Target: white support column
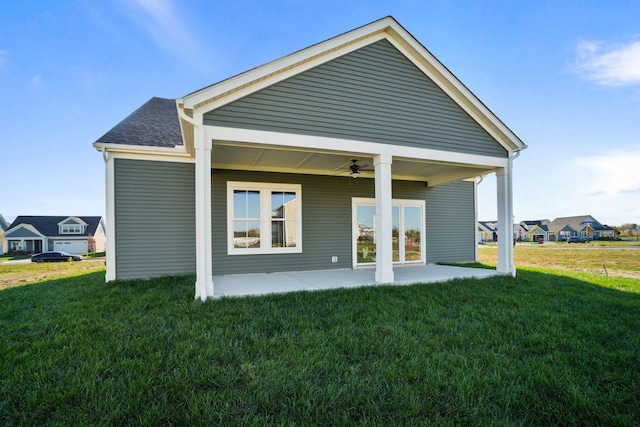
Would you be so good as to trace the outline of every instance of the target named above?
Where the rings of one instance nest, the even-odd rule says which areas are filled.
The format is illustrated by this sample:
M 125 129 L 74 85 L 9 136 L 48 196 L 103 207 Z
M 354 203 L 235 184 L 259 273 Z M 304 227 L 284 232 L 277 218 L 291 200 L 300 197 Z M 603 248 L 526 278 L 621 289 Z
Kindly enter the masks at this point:
M 203 302 L 214 296 L 212 272 L 211 199 L 211 153 L 212 145 L 211 140 L 206 141 L 204 129 L 200 127 L 194 127 L 195 162 L 196 218 L 196 284 L 195 297 L 200 298 Z M 202 114 L 194 116 L 197 123 L 202 123 Z
M 105 278 L 106 282 L 116 280 L 116 256 L 115 207 L 115 168 L 114 164 L 115 160 L 113 156 L 104 153 L 106 176 L 105 174 L 106 198 L 106 276 Z
M 514 262 L 513 243 L 513 202 L 512 179 L 512 161 L 510 160 L 507 168 L 500 168 L 496 170 L 497 186 L 497 204 L 498 222 L 497 226 L 498 242 L 498 258 L 496 271 L 511 275 L 515 277 L 516 271 Z
M 375 221 L 376 233 L 376 267 L 375 278 L 376 282 L 385 283 L 394 282 L 392 243 L 392 182 L 391 173 L 392 155 L 374 155 L 375 183 L 376 217 Z

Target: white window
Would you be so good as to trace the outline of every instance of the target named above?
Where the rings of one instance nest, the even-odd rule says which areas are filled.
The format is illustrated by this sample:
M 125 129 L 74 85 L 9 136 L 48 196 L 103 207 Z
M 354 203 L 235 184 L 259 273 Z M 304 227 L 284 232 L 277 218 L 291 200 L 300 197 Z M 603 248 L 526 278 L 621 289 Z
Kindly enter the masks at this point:
M 228 254 L 289 253 L 302 252 L 301 232 L 302 228 L 301 220 L 302 216 L 301 185 L 289 184 L 234 182 L 227 182 Z
M 83 232 L 82 227 L 82 225 L 78 224 L 64 224 L 60 226 L 60 234 L 80 234 Z

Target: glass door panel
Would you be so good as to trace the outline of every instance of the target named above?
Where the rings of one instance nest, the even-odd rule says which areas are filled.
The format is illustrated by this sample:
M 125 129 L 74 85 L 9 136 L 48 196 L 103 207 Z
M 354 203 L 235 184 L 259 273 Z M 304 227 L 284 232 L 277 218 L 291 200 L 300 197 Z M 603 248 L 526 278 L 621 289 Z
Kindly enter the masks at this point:
M 401 258 L 400 249 L 400 206 L 392 206 L 392 242 L 393 262 L 399 262 Z
M 372 263 L 376 261 L 375 226 L 375 206 L 357 205 L 357 264 Z
M 404 206 L 404 262 L 418 261 L 422 260 L 421 246 L 422 238 L 421 234 L 422 226 L 422 208 L 415 206 Z

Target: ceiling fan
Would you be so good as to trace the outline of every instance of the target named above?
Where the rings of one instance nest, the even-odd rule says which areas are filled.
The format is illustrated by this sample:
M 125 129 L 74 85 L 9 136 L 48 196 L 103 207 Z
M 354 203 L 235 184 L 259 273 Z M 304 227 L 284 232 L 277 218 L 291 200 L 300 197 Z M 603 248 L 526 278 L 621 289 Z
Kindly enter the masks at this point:
M 350 173 L 349 174 L 351 178 L 358 178 L 363 171 L 371 171 L 374 169 L 369 168 L 369 165 L 360 165 L 357 163 L 359 159 L 352 159 L 351 162 L 352 162 L 349 166 Z

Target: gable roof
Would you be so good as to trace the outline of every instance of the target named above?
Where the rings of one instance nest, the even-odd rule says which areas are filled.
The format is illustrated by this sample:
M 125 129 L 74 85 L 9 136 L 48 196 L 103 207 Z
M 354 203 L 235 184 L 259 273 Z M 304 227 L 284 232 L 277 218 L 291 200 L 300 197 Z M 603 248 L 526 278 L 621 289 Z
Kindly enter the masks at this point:
M 114 144 L 155 147 L 174 148 L 183 146 L 182 135 L 175 100 L 153 97 L 139 108 L 124 119 L 101 137 L 95 142 L 102 144 Z
M 22 223 L 8 229 L 6 233 L 6 239 L 12 240 L 18 237 L 22 238 L 27 237 L 31 238 L 34 237 L 42 238 L 47 237 L 37 230 L 34 226 L 30 224 Z M 24 230 L 21 233 L 20 230 Z M 12 235 L 16 234 L 16 236 Z
M 589 223 L 592 228 L 598 227 L 599 228 L 603 226 L 590 215 L 581 215 L 583 216 L 562 217 L 556 218 L 550 223 L 548 225 L 550 231 L 557 232 L 561 230 L 569 228 L 575 231 L 579 231 L 585 228 Z
M 59 232 L 59 223 L 71 217 L 67 216 L 18 216 L 11 225 L 11 229 L 22 224 L 29 225 L 36 229 L 41 234 L 48 237 L 57 236 L 61 236 Z M 75 236 L 87 236 L 90 234 L 95 235 L 97 229 L 102 219 L 102 216 L 78 216 L 70 218 L 78 218 L 85 222 L 87 226 L 83 234 L 72 234 Z M 64 234 L 63 236 L 69 236 L 69 234 Z
M 182 109 L 187 116 L 193 116 L 194 109 L 206 112 L 220 107 L 305 71 L 383 39 L 387 40 L 416 66 L 452 99 L 500 144 L 509 152 L 516 152 L 526 148 L 525 144 L 503 123 L 465 86 L 421 44 L 396 21 L 390 16 L 361 27 L 230 78 L 192 93 L 178 100 L 178 107 Z M 192 129 L 188 119 L 180 118 L 184 132 L 185 146 L 192 139 Z

